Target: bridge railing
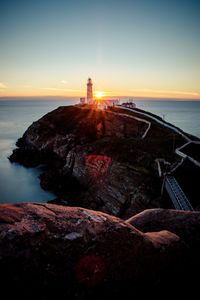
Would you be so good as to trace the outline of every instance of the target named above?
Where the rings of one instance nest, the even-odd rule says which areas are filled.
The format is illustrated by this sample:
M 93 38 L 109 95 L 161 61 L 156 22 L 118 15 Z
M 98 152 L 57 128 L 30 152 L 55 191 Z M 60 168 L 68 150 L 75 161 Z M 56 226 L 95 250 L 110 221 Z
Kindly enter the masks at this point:
M 174 176 L 168 175 L 165 178 L 165 182 L 164 184 L 165 188 L 169 195 L 176 209 L 193 211 L 194 210 L 191 204 L 185 194 L 176 180 Z

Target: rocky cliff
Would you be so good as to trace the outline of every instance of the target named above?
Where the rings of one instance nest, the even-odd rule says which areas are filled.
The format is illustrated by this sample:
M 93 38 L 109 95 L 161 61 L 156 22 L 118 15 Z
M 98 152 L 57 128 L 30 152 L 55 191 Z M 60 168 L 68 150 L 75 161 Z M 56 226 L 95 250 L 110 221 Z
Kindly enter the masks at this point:
M 126 221 L 106 214 L 78 207 L 69 207 L 58 205 L 37 203 L 33 204 L 0 204 L 0 259 L 1 281 L 1 293 L 8 299 L 99 299 L 120 297 L 133 299 L 144 296 L 158 298 L 169 297 L 188 293 L 191 298 L 198 291 L 198 278 L 200 241 L 199 237 L 200 223 L 200 212 L 186 212 L 166 210 L 148 210 Z
M 70 106 L 72 107 L 61 107 L 51 112 L 32 124 L 18 141 L 17 146 L 10 158 L 11 162 L 18 162 L 28 167 L 32 167 L 43 164 L 47 165 L 40 177 L 42 187 L 53 192 L 58 198 L 53 202 L 73 206 L 79 206 L 102 211 L 125 219 L 147 208 L 159 207 L 163 205 L 160 197 L 161 183 L 157 171 L 156 158 L 163 158 L 171 164 L 176 163 L 177 159 L 173 152 L 174 140 L 177 145 L 184 143 L 178 135 L 174 139 L 174 133 L 163 126 L 151 122 L 151 129 L 148 128 L 148 122 L 124 113 L 123 110 L 114 111 L 114 109 L 103 111 L 92 109 L 87 107 Z
M 126 114 L 120 109 L 101 111 L 86 107 L 61 107 L 43 117 L 31 125 L 17 143 L 17 148 L 10 157 L 10 161 L 20 163 L 27 167 L 43 166 L 43 172 L 40 177 L 42 187 L 52 191 L 58 196 L 54 203 L 65 204 L 63 205 L 35 203 L 0 204 L 0 249 L 1 293 L 9 299 L 17 298 L 24 299 L 104 299 L 154 297 L 154 299 L 179 297 L 183 293 L 191 298 L 198 292 L 198 280 L 200 240 L 199 236 L 200 224 L 200 212 L 186 212 L 168 209 L 147 209 L 164 205 L 160 196 L 161 182 L 158 176 L 156 160 L 161 159 L 165 168 L 175 166 L 179 161 L 173 150 L 184 142 L 181 137 L 165 127 L 139 118 L 132 113 Z

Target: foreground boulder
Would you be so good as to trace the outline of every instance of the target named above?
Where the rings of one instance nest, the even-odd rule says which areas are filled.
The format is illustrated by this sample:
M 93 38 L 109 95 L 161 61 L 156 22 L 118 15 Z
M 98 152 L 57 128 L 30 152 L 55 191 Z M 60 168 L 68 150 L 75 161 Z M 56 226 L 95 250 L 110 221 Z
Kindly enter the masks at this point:
M 188 278 L 188 271 L 190 271 L 190 247 L 177 235 L 166 230 L 158 232 L 143 233 L 128 223 L 118 218 L 110 216 L 104 213 L 88 210 L 83 208 L 67 207 L 50 204 L 0 204 L 0 247 L 1 293 L 6 293 L 7 299 L 13 297 L 23 299 L 102 299 L 109 296 L 112 300 L 114 296 L 142 295 L 159 294 L 162 290 L 165 294 L 184 283 Z
M 143 232 L 152 232 L 156 231 L 167 230 L 174 233 L 179 236 L 189 245 L 191 249 L 198 251 L 200 250 L 200 212 L 190 211 L 179 211 L 179 210 L 155 208 L 156 209 L 152 209 L 146 210 L 130 218 L 126 222 L 132 225 Z

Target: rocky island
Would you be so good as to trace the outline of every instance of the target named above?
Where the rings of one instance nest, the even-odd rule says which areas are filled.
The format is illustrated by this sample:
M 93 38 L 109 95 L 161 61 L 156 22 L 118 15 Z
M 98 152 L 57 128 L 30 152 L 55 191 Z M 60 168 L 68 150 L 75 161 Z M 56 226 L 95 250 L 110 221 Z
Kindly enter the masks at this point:
M 174 153 L 174 149 L 184 144 L 184 138 L 168 128 L 135 113 L 112 107 L 104 111 L 95 109 L 89 106 L 75 106 L 61 107 L 51 112 L 32 124 L 18 141 L 17 146 L 10 158 L 11 162 L 17 162 L 27 167 L 34 167 L 40 165 L 45 165 L 44 171 L 40 176 L 41 187 L 52 192 L 58 197 L 53 203 L 74 206 L 79 206 L 104 212 L 125 219 L 145 209 L 169 206 L 161 196 L 162 181 L 158 174 L 157 159 L 163 159 L 163 166 L 166 170 L 176 165 L 181 159 Z
M 32 124 L 18 141 L 17 146 L 10 158 L 11 162 L 17 162 L 27 167 L 43 166 L 43 172 L 40 176 L 42 188 L 53 191 L 57 198 L 50 204 L 34 203 L 0 204 L 0 261 L 2 293 L 6 293 L 8 299 L 19 297 L 24 299 L 97 299 L 123 297 L 150 297 L 159 298 L 175 295 L 188 294 L 191 298 L 198 290 L 198 280 L 200 240 L 200 213 L 196 211 L 185 211 L 170 209 L 171 203 L 161 193 L 163 182 L 163 174 L 175 173 L 184 160 L 174 152 L 192 137 L 183 132 L 171 129 L 171 125 L 164 126 L 160 119 L 154 120 L 155 116 L 146 116 L 144 112 L 127 110 L 117 107 L 111 107 L 104 111 L 87 105 L 79 106 L 59 107 Z

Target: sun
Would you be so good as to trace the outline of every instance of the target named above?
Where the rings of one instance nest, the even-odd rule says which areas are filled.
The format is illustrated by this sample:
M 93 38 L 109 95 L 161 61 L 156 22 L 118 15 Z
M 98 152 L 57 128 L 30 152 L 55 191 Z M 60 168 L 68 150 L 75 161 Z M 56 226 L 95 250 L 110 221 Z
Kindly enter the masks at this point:
M 95 94 L 96 98 L 101 99 L 104 95 L 104 93 L 102 92 L 97 91 L 96 93 L 95 91 Z

